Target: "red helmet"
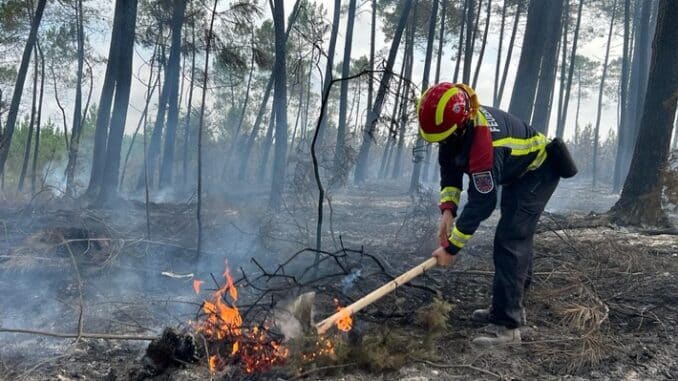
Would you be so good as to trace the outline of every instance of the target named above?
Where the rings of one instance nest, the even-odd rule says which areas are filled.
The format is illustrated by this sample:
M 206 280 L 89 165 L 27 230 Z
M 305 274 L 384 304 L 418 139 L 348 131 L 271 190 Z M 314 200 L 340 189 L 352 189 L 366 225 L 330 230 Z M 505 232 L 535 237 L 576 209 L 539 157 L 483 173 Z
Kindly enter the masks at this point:
M 419 101 L 417 107 L 417 114 L 419 121 L 419 131 L 423 139 L 429 142 L 439 142 L 445 140 L 456 131 L 462 129 L 467 121 L 474 116 L 479 107 L 477 97 L 472 88 L 463 84 L 455 84 L 444 82 L 431 87 L 424 92 Z

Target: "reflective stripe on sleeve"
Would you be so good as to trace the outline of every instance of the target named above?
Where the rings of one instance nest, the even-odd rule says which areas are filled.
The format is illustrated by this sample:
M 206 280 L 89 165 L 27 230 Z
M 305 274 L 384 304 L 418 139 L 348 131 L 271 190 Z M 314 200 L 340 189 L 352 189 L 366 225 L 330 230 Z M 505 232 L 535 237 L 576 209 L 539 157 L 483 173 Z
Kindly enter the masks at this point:
M 459 205 L 461 190 L 458 188 L 452 186 L 448 186 L 443 188 L 440 193 L 440 204 L 448 202 L 452 202 L 456 205 Z
M 459 231 L 456 226 L 455 226 L 452 231 L 450 236 L 449 239 L 450 244 L 451 244 L 460 249 L 463 248 L 468 241 L 471 237 L 473 235 L 469 234 L 465 234 Z

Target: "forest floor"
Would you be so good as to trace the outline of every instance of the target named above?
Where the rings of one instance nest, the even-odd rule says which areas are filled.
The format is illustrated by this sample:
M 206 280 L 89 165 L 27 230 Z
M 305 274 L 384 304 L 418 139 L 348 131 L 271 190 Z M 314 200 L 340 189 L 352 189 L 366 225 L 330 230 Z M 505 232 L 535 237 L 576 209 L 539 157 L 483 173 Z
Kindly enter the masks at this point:
M 335 380 L 598 379 L 610 380 L 677 379 L 678 269 L 678 237 L 664 232 L 621 228 L 608 222 L 604 215 L 617 198 L 606 189 L 593 190 L 580 182 L 562 183 L 541 220 L 535 242 L 535 282 L 526 302 L 528 326 L 523 328 L 523 343 L 487 351 L 472 347 L 469 342 L 483 328 L 469 319 L 471 311 L 489 305 L 492 277 L 492 243 L 497 214 L 482 224 L 453 269 L 434 269 L 415 282 L 418 288 L 404 287 L 356 316 L 356 334 L 382 343 L 371 353 L 328 371 L 313 369 L 308 378 Z M 190 286 L 193 278 L 209 279 L 209 273 L 222 274 L 225 258 L 230 268 L 253 274 L 261 271 L 249 261 L 253 257 L 270 270 L 299 250 L 313 245 L 315 228 L 315 192 L 291 191 L 281 213 L 272 214 L 266 206 L 266 193 L 244 188 L 221 199 L 207 198 L 203 220 L 205 244 L 199 261 L 195 255 L 195 200 L 149 205 L 151 236 L 146 238 L 146 211 L 142 202 L 125 201 L 116 209 L 104 211 L 82 208 L 60 199 L 17 206 L 6 201 L 0 211 L 0 380 L 139 380 L 148 341 L 110 340 L 93 338 L 65 339 L 33 334 L 2 333 L 2 328 L 17 328 L 64 333 L 112 333 L 144 337 L 158 335 L 166 326 L 182 326 L 195 317 L 201 301 Z M 410 196 L 402 185 L 390 182 L 376 182 L 331 194 L 331 213 L 326 206 L 324 249 L 330 252 L 348 247 L 369 254 L 383 267 L 378 278 L 366 275 L 375 266 L 361 262 L 360 272 L 342 278 L 345 297 L 353 300 L 393 276 L 426 259 L 433 248 L 437 219 L 436 190 L 426 188 Z M 173 368 L 152 378 L 158 380 L 210 380 L 208 368 L 203 363 Z M 432 332 L 420 313 L 437 298 L 445 301 L 445 327 Z M 249 379 L 286 379 L 291 373 L 256 374 Z M 330 313 L 334 307 L 319 300 L 319 315 Z M 255 290 L 244 288 L 242 299 Z

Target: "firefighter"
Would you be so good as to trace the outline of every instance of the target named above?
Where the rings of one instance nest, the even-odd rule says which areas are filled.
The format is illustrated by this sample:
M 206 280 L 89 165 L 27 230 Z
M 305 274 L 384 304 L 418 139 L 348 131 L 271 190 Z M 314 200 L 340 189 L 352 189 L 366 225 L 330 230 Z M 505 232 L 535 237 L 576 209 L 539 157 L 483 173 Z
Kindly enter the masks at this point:
M 569 177 L 577 172 L 561 140 L 548 143 L 546 137 L 515 116 L 495 108 L 480 105 L 474 90 L 465 84 L 440 83 L 431 87 L 422 95 L 417 106 L 420 134 L 425 141 L 439 144 L 439 159 L 441 179 L 440 208 L 442 213 L 438 234 L 440 247 L 432 253 L 440 266 L 452 266 L 457 255 L 475 232 L 481 222 L 489 217 L 495 209 L 498 196 L 498 187 L 502 185 L 501 200 L 501 216 L 495 231 L 493 257 L 495 269 L 491 307 L 473 311 L 472 320 L 487 323 L 486 333 L 474 339 L 472 343 L 485 346 L 521 342 L 519 327 L 525 323 L 524 295 L 530 284 L 532 272 L 533 240 L 537 223 L 540 216 L 559 182 L 560 177 Z M 468 200 L 462 211 L 458 214 L 463 174 L 469 175 Z M 570 162 L 565 165 L 558 164 L 561 160 Z

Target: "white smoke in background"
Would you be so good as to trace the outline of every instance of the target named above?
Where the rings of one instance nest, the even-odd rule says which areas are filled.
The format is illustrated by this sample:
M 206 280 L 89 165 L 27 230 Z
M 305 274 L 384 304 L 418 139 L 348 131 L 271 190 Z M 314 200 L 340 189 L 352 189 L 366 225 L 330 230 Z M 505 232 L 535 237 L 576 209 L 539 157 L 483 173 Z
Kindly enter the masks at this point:
M 67 182 L 66 179 L 65 172 L 67 164 L 66 160 L 52 160 L 44 167 L 41 181 L 43 182 L 42 188 L 47 188 L 55 196 L 61 196 L 65 194 Z
M 362 268 L 356 268 L 352 270 L 350 274 L 343 278 L 341 282 L 342 286 L 342 290 L 344 294 L 348 293 L 348 291 L 352 288 L 355 283 L 360 277 L 362 272 Z

